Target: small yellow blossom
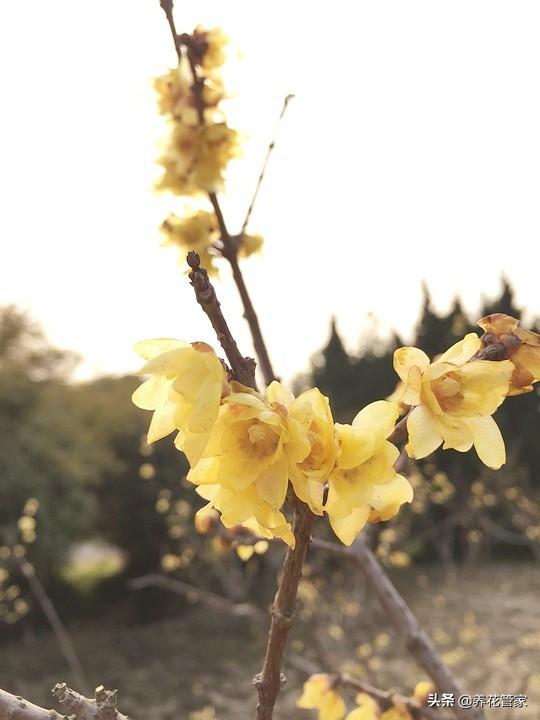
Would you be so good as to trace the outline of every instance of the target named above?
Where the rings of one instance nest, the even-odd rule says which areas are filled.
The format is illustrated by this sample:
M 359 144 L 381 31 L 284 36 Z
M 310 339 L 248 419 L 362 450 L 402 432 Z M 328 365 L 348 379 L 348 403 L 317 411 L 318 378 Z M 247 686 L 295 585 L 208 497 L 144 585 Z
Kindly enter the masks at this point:
M 359 693 L 356 698 L 356 702 L 358 706 L 347 715 L 345 720 L 378 720 L 380 713 L 378 704 L 372 697 L 365 693 Z
M 443 449 L 452 448 L 464 453 L 474 446 L 480 459 L 489 467 L 497 470 L 505 461 L 504 442 L 497 425 L 491 416 L 506 397 L 513 365 L 508 361 L 471 360 L 480 347 L 480 339 L 472 332 L 432 363 L 424 352 L 416 348 L 406 347 L 396 350 L 394 354 L 394 368 L 404 384 L 402 401 L 414 407 L 406 420 L 409 439 L 406 450 L 410 457 L 423 458 L 430 454 L 444 442 Z
M 297 702 L 297 707 L 305 709 L 314 709 L 318 710 L 318 720 L 342 720 L 346 713 L 346 707 L 344 701 L 332 686 L 329 676 L 325 674 L 314 674 L 304 684 L 303 689 L 303 693 Z
M 158 162 L 165 171 L 156 184 L 156 189 L 182 196 L 194 196 L 208 192 L 214 192 L 222 189 L 225 170 L 230 160 L 238 155 L 239 149 L 238 133 L 224 122 L 216 122 L 195 127 L 178 123 L 172 124 L 170 134 L 165 145 L 163 153 Z
M 380 720 L 413 720 L 411 715 L 405 707 L 394 707 L 387 710 L 380 716 Z
M 213 75 L 219 70 L 226 60 L 225 48 L 229 41 L 227 35 L 219 28 L 205 29 L 197 25 L 191 36 L 191 42 L 192 56 L 196 64 L 202 67 L 204 73 L 208 75 Z
M 272 399 L 285 407 L 291 423 L 296 423 L 296 428 L 308 442 L 309 452 L 297 462 L 293 457 L 289 467 L 289 476 L 297 497 L 307 504 L 314 514 L 323 515 L 323 496 L 324 486 L 334 466 L 337 455 L 337 444 L 333 419 L 328 399 L 316 388 L 305 391 L 295 399 L 292 393 L 280 385 L 274 384 Z
M 262 236 L 256 235 L 243 234 L 240 239 L 238 250 L 239 258 L 246 258 L 260 251 L 264 242 Z
M 217 417 L 222 397 L 229 392 L 225 371 L 221 363 L 210 346 L 201 342 L 190 344 L 183 341 L 171 339 L 157 339 L 140 342 L 134 348 L 147 362 L 139 373 L 153 376 L 134 391 L 133 402 L 140 408 L 154 411 L 148 434 L 148 443 L 154 442 L 166 436 L 175 430 L 179 430 L 175 443 L 178 448 L 184 452 L 192 466 L 197 463 L 204 449 Z
M 280 400 L 289 400 L 289 393 L 276 381 L 267 388 L 264 397 L 246 390 L 232 393 L 225 398 L 201 459 L 188 475 L 188 480 L 198 486 L 198 493 L 210 501 L 210 505 L 220 512 L 225 526 L 244 525 L 253 521 L 257 523 L 263 537 L 280 537 L 292 546 L 294 539 L 290 527 L 280 510 L 284 503 L 287 491 L 290 465 L 301 462 L 310 453 L 310 444 L 300 424 L 288 415 L 287 408 Z
M 423 704 L 427 703 L 428 696 L 430 693 L 434 693 L 436 688 L 432 682 L 424 680 L 417 683 L 414 689 L 413 696 L 417 701 Z
M 481 339 L 485 352 L 500 355 L 494 359 L 508 358 L 512 363 L 514 367 L 511 379 L 508 395 L 516 395 L 532 391 L 534 383 L 540 380 L 540 334 L 520 329 L 518 320 L 507 315 L 497 313 L 482 318 L 477 324 L 486 332 Z
M 181 62 L 176 66 L 163 75 L 154 79 L 154 88 L 158 97 L 158 109 L 161 115 L 173 117 L 177 121 L 189 125 L 195 126 L 199 123 L 193 91 L 193 79 L 187 58 L 183 57 Z
M 350 545 L 368 520 L 375 521 L 392 517 L 403 503 L 412 501 L 412 488 L 404 477 L 396 473 L 394 466 L 399 456 L 397 448 L 386 440 L 393 430 L 399 411 L 397 403 L 378 401 L 369 405 L 359 412 L 351 425 L 336 424 L 339 447 L 335 468 L 328 478 L 328 496 L 325 508 L 334 531 L 344 544 Z
M 219 234 L 214 213 L 203 210 L 199 210 L 183 217 L 172 214 L 162 223 L 160 230 L 165 238 L 165 244 L 178 246 L 182 252 L 182 261 L 190 250 L 197 252 L 200 258 L 202 267 L 212 276 L 217 274 L 217 269 L 214 265 L 217 256 L 210 251 L 219 238 Z M 186 273 L 190 270 L 186 267 Z

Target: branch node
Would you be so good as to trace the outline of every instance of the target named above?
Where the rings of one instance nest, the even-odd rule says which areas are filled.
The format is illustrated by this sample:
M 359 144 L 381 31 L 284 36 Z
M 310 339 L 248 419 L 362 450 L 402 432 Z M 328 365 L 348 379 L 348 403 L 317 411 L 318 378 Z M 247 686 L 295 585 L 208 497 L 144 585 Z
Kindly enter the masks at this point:
M 275 620 L 277 625 L 283 628 L 289 628 L 293 625 L 294 621 L 295 615 L 294 611 L 288 612 L 282 612 L 276 608 L 272 608 L 271 615 Z

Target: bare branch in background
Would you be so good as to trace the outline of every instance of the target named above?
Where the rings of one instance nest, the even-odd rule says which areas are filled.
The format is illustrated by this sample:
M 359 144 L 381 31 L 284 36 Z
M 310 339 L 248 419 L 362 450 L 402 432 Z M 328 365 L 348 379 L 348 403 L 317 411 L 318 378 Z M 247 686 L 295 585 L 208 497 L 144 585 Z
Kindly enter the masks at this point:
M 215 593 L 198 588 L 177 578 L 171 578 L 164 575 L 156 574 L 149 574 L 129 581 L 129 587 L 134 590 L 139 590 L 148 587 L 159 587 L 183 596 L 196 596 L 202 603 L 215 610 L 226 612 L 236 616 L 249 616 L 261 620 L 267 618 L 267 613 L 252 604 L 246 603 L 236 603 Z
M 275 148 L 277 132 L 280 124 L 287 110 L 290 101 L 294 98 L 294 94 L 288 94 L 284 99 L 281 111 L 279 115 L 275 133 L 268 147 L 252 198 L 245 217 L 241 230 L 240 235 L 244 234 L 248 225 L 261 187 L 263 182 L 268 164 L 271 156 Z
M 87 690 L 89 685 L 71 637 L 52 602 L 35 572 L 33 565 L 26 561 L 18 563 L 19 568 L 27 581 L 32 593 L 42 610 L 53 631 L 58 643 L 60 649 L 77 682 L 82 689 Z
M 407 650 L 411 653 L 441 692 L 453 693 L 456 698 L 464 693 L 450 670 L 444 663 L 428 635 L 423 629 L 415 616 L 361 536 L 360 535 L 349 549 L 328 541 L 317 539 L 312 539 L 312 546 L 326 551 L 356 564 L 374 591 L 396 629 L 405 637 Z M 484 714 L 480 708 L 465 709 L 454 707 L 454 714 L 461 720 L 484 720 Z

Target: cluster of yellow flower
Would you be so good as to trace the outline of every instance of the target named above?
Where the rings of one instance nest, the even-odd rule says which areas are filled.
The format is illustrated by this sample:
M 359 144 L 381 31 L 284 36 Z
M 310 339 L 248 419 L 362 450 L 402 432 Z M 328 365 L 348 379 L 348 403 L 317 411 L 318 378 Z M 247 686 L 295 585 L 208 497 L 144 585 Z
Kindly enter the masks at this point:
M 136 406 L 154 411 L 147 439 L 151 443 L 177 430 L 176 447 L 185 453 L 191 467 L 188 477 L 208 504 L 202 513 L 216 509 L 225 527 L 244 526 L 263 538 L 280 538 L 293 547 L 295 539 L 290 524 L 282 511 L 289 490 L 316 515 L 327 514 L 334 532 L 346 545 L 351 543 L 366 523 L 391 519 L 403 504 L 413 499 L 410 482 L 395 470 L 399 451 L 390 440 L 403 405 L 407 410 L 408 443 L 405 449 L 411 458 L 423 458 L 441 446 L 467 452 L 473 445 L 482 461 L 491 468 L 499 468 L 505 460 L 504 442 L 492 415 L 508 394 L 528 391 L 540 377 L 540 336 L 520 330 L 513 319 L 501 315 L 484 318 L 480 323 L 488 330 L 482 339 L 471 333 L 433 362 L 418 348 L 401 348 L 395 352 L 394 364 L 401 381 L 394 400 L 379 400 L 361 410 L 350 425 L 334 423 L 328 399 L 314 387 L 296 397 L 279 382 L 272 382 L 262 394 L 231 379 L 210 345 L 165 339 L 142 342 L 135 349 L 148 361 L 140 372 L 152 376 L 133 393 Z
M 318 711 L 318 720 L 412 720 L 412 716 L 407 707 L 398 703 L 394 706 L 382 712 L 376 700 L 364 692 L 358 693 L 356 697 L 356 707 L 348 713 L 344 700 L 337 690 L 337 683 L 332 677 L 325 674 L 314 674 L 304 684 L 303 693 L 297 703 L 297 707 L 305 709 L 314 709 Z M 433 691 L 433 685 L 425 680 L 416 685 L 412 699 L 420 704 L 425 702 L 429 692 Z
M 158 98 L 158 110 L 166 118 L 169 129 L 159 161 L 164 171 L 157 183 L 157 189 L 185 197 L 199 197 L 222 190 L 225 170 L 230 160 L 239 155 L 239 133 L 228 125 L 220 106 L 225 94 L 221 73 L 221 67 L 225 59 L 226 36 L 219 29 L 205 30 L 197 27 L 191 35 L 182 37 L 186 49 L 177 66 L 155 80 L 154 85 Z M 178 246 L 185 253 L 190 250 L 198 252 L 204 267 L 211 274 L 218 272 L 213 262 L 219 254 L 219 230 L 214 212 L 204 209 L 187 210 L 184 216 L 171 215 L 160 227 L 166 243 Z M 260 236 L 244 234 L 236 239 L 239 255 L 246 257 L 260 249 L 263 240 Z

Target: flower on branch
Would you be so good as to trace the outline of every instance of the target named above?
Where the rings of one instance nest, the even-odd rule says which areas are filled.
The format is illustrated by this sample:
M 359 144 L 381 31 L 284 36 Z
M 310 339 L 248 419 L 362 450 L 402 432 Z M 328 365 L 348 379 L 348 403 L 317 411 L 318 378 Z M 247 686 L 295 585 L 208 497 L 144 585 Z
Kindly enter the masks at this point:
M 398 403 L 378 401 L 369 405 L 359 412 L 351 425 L 336 424 L 336 431 L 339 444 L 339 451 L 335 467 L 328 478 L 328 496 L 325 508 L 334 531 L 344 544 L 350 545 L 368 520 L 374 521 L 391 519 L 398 511 L 401 505 L 412 500 L 413 492 L 408 480 L 397 473 L 394 467 L 399 455 L 398 449 L 386 439 L 392 432 L 399 413 Z
M 401 401 L 413 407 L 407 419 L 407 427 L 409 438 L 406 450 L 410 457 L 421 459 L 432 453 L 443 443 L 443 449 L 453 448 L 463 453 L 474 446 L 479 457 L 489 468 L 498 469 L 505 461 L 505 450 L 503 438 L 492 415 L 505 399 L 514 367 L 509 360 L 495 361 L 473 358 L 481 346 L 480 339 L 472 332 L 432 363 L 422 350 L 412 347 L 403 347 L 394 352 L 394 367 L 403 384 Z
M 210 192 L 216 192 L 222 189 L 224 180 L 224 172 L 230 160 L 239 155 L 239 141 L 238 132 L 230 127 L 224 122 L 217 122 L 207 125 L 194 126 L 177 123 L 172 126 L 170 135 L 166 140 L 162 154 L 158 161 L 164 170 L 156 185 L 157 189 L 181 196 L 195 196 Z
M 505 314 L 496 313 L 483 318 L 477 323 L 485 332 L 481 339 L 484 353 L 496 359 L 508 358 L 514 366 L 509 388 L 508 395 L 517 395 L 532 391 L 534 383 L 540 380 L 540 335 L 520 328 L 518 320 Z
M 304 684 L 303 689 L 303 693 L 297 702 L 297 707 L 307 709 L 314 709 L 318 710 L 318 720 L 343 720 L 346 713 L 346 706 L 343 700 L 333 686 L 331 677 L 325 674 L 314 674 Z
M 183 217 L 171 214 L 162 224 L 160 229 L 165 238 L 165 244 L 179 246 L 182 258 L 185 262 L 186 253 L 191 250 L 198 253 L 201 263 L 210 276 L 216 276 L 218 271 L 213 264 L 217 256 L 210 251 L 219 240 L 219 233 L 214 212 L 199 210 Z M 186 273 L 189 269 L 186 265 Z
M 216 420 L 222 397 L 230 392 L 224 367 L 210 346 L 201 342 L 190 344 L 180 340 L 168 339 L 157 339 L 140 342 L 134 348 L 147 362 L 139 373 L 152 376 L 133 393 L 133 403 L 143 409 L 154 411 L 148 434 L 148 443 L 152 443 L 177 430 L 175 445 L 185 453 L 191 466 L 197 463 L 207 443 L 210 432 Z
M 275 381 L 267 389 L 264 397 L 242 386 L 225 398 L 202 458 L 188 475 L 188 480 L 199 486 L 198 493 L 210 501 L 210 505 L 220 511 L 225 526 L 244 525 L 262 533 L 262 537 L 280 537 L 292 546 L 295 541 L 290 525 L 280 511 L 287 494 L 290 464 L 300 462 L 307 456 L 310 450 L 309 442 L 299 423 L 289 416 L 282 400 L 289 401 L 289 392 Z

